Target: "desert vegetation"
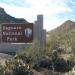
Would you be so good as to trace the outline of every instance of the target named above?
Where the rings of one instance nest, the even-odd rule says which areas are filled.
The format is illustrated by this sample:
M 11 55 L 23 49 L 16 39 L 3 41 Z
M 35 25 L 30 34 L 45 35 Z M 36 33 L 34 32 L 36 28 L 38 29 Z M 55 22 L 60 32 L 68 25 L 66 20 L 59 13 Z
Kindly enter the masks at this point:
M 65 73 L 71 71 L 75 64 L 74 63 L 75 58 L 74 57 L 74 52 L 72 52 L 73 50 L 71 52 L 71 53 L 66 52 L 66 44 L 64 45 L 65 47 L 62 46 L 62 42 L 59 42 L 62 40 L 58 40 L 58 36 L 52 37 L 52 39 L 50 35 L 49 40 L 46 45 L 46 47 L 42 48 L 40 46 L 38 41 L 34 41 L 34 43 L 30 46 L 25 49 L 21 50 L 21 51 L 19 50 L 13 58 L 6 60 L 4 65 L 0 65 L 0 75 L 34 75 L 34 70 L 38 72 L 40 72 L 44 70 L 53 71 L 51 72 Z M 68 58 L 67 59 L 65 55 L 68 54 L 66 55 L 70 54 Z M 64 42 L 65 44 L 67 40 L 68 42 L 68 39 L 67 38 Z M 47 75 L 49 75 L 48 72 Z M 63 56 L 64 54 L 64 58 Z M 45 75 L 44 73 L 43 75 Z M 68 43 L 67 44 L 68 46 Z

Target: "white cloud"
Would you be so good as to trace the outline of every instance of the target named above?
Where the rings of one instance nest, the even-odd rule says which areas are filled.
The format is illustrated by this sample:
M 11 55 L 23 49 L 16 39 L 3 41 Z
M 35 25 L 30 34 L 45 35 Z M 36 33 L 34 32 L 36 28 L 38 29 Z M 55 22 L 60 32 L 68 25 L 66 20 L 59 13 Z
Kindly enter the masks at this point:
M 61 22 L 63 22 L 60 18 L 60 22 L 57 17 L 53 16 L 60 13 L 65 13 L 73 11 L 68 7 L 66 5 L 66 1 L 68 0 L 22 0 L 27 2 L 32 5 L 30 6 L 32 7 L 27 8 L 23 7 L 12 6 L 2 3 L 0 3 L 0 6 L 4 7 L 7 13 L 13 16 L 20 18 L 25 18 L 27 21 L 32 22 L 36 19 L 36 15 L 41 14 L 43 14 L 45 16 L 44 21 L 44 26 L 48 31 L 50 27 L 51 30 L 52 29 L 58 26 L 58 24 L 59 26 Z

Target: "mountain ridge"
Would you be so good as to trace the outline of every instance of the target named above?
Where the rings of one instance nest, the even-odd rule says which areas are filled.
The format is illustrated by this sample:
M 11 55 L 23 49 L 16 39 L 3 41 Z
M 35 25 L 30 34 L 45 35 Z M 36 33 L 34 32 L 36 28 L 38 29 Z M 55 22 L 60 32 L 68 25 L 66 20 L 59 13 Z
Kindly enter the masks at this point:
M 67 32 L 72 29 L 75 28 L 75 22 L 70 20 L 68 20 L 66 21 L 58 27 L 48 32 L 49 33 L 57 33 L 61 34 Z
M 4 8 L 0 7 L 0 24 L 3 23 L 28 23 L 25 19 L 21 18 L 16 18 L 11 16 L 5 12 Z

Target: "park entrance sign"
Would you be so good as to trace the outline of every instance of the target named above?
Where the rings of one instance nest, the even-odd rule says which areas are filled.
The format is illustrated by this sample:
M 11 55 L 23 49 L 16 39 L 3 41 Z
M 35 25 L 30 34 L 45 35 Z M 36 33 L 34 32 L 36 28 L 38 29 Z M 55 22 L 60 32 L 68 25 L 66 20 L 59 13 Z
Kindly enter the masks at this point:
M 2 32 L 2 42 L 7 43 L 32 43 L 33 39 L 33 23 L 25 23 L 27 24 L 21 23 L 4 23 L 6 24 L 2 24 L 1 28 Z

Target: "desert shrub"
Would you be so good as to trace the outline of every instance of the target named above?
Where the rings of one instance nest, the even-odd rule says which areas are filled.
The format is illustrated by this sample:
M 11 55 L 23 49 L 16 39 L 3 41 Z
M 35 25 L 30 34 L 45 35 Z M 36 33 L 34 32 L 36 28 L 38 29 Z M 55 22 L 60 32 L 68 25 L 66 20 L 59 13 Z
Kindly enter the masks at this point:
M 51 59 L 43 58 L 41 59 L 35 63 L 33 68 L 38 71 L 42 69 L 43 68 L 50 70 L 53 70 L 57 72 L 63 72 L 61 73 L 66 72 L 70 72 L 68 71 L 72 70 L 73 66 L 74 68 L 74 63 L 72 61 L 68 60 L 67 61 L 62 58 L 58 58 L 54 60 L 55 59 Z
M 0 65 L 0 75 L 4 75 L 4 69 L 2 65 Z
M 61 58 L 58 58 L 60 59 L 56 59 L 53 63 L 54 63 L 54 70 L 57 72 L 67 72 L 71 70 L 72 70 L 73 66 L 73 62 L 69 61 L 70 60 L 67 61 Z
M 21 60 L 19 60 L 19 59 L 15 61 L 14 64 L 13 70 L 16 74 L 17 75 L 27 75 L 31 73 L 31 70 L 29 65 L 25 63 Z
M 45 58 L 42 58 L 36 62 L 35 63 L 33 67 L 35 70 L 39 71 L 39 69 L 43 68 L 48 69 L 52 69 L 52 60 L 48 58 L 44 57 Z
M 26 62 L 27 63 L 32 65 L 38 60 L 44 56 L 45 56 L 45 49 L 41 48 L 39 43 L 37 42 L 39 41 L 34 41 L 31 45 L 26 48 L 22 50 L 19 50 L 17 53 L 17 58 L 19 58 Z
M 20 59 L 14 59 L 10 60 L 6 60 L 4 68 L 4 75 L 13 75 L 11 74 L 16 75 L 30 75 L 28 74 L 33 75 L 33 71 L 32 73 L 30 66 L 24 62 Z

